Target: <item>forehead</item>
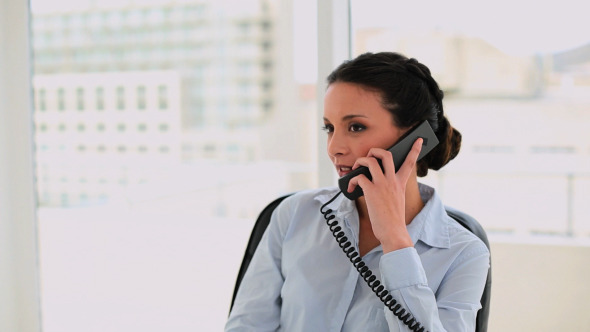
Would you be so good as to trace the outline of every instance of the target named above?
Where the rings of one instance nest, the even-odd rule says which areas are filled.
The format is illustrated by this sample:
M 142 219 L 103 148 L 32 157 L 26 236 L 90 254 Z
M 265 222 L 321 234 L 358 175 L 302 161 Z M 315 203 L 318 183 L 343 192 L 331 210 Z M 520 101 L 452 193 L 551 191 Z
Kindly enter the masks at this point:
M 338 82 L 330 85 L 326 91 L 324 103 L 324 117 L 331 120 L 335 120 L 353 114 L 362 115 L 366 117 L 383 120 L 387 119 L 391 120 L 392 116 L 390 112 L 383 108 L 380 95 L 377 91 L 372 91 L 360 85 L 349 83 Z

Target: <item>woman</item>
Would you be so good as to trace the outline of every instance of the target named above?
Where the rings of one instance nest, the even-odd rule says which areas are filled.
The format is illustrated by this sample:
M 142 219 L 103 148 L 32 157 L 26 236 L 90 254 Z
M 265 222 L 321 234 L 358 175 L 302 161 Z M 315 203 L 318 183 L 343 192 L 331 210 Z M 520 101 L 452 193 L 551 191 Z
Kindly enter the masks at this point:
M 372 180 L 360 174 L 351 180 L 348 191 L 359 185 L 365 194 L 352 202 L 342 195 L 334 198 L 339 191 L 336 187 L 300 192 L 284 200 L 276 209 L 242 282 L 225 331 L 411 331 L 410 326 L 406 325 L 387 308 L 361 277 L 331 233 L 319 208 L 331 209 L 343 231 L 366 264 L 400 305 L 405 308 L 426 331 L 473 331 L 489 266 L 489 253 L 482 241 L 446 215 L 443 204 L 434 189 L 418 183 L 417 177 L 426 175 L 428 169 L 439 169 L 456 156 L 460 149 L 461 135 L 449 123 L 443 112 L 442 93 L 427 67 L 416 61 L 395 53 L 366 53 L 341 65 L 329 75 L 324 108 L 324 119 L 327 136 L 327 151 L 340 177 L 361 166 L 369 167 Z M 407 131 L 426 119 L 441 142 L 427 155 L 416 163 L 422 142 L 418 139 L 397 173 L 388 149 Z M 416 322 L 409 323 L 417 331 Z

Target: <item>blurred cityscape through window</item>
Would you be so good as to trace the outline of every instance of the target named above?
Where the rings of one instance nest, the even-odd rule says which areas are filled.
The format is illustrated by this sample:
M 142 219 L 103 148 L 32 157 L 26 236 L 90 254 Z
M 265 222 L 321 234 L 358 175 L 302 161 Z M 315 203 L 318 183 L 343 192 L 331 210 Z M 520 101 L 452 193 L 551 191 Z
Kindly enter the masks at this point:
M 499 1 L 484 4 L 453 0 L 441 2 L 432 1 L 411 3 L 385 0 L 352 1 L 353 54 L 357 55 L 364 52 L 396 51 L 415 58 L 428 66 L 445 94 L 444 109 L 451 122 L 464 136 L 459 156 L 438 172 L 430 172 L 426 180 L 439 189 L 445 202 L 476 216 L 490 233 L 511 235 L 517 239 L 526 236 L 558 237 L 567 241 L 586 240 L 590 237 L 590 209 L 585 202 L 590 196 L 590 113 L 590 37 L 584 32 L 589 28 L 582 14 L 574 9 L 581 7 L 571 0 L 571 6 L 534 5 L 535 9 L 523 24 L 522 12 L 528 12 L 526 2 Z
M 254 204 L 251 200 L 227 201 L 222 197 L 216 203 L 201 206 L 203 214 L 218 215 L 218 211 L 225 211 L 225 216 L 252 217 L 265 201 L 279 194 L 311 187 L 314 183 L 313 128 L 309 124 L 315 113 L 314 95 L 301 93 L 311 88 L 295 81 L 291 54 L 293 27 L 280 23 L 283 17 L 288 17 L 293 12 L 280 9 L 278 2 L 267 0 L 233 1 L 130 1 L 101 3 L 90 1 L 75 4 L 66 1 L 48 6 L 39 1 L 32 2 L 33 17 L 34 83 L 36 102 L 35 122 L 38 128 L 36 141 L 47 148 L 37 152 L 40 207 L 62 207 L 89 206 L 119 201 L 134 202 L 139 199 L 132 192 L 154 191 L 152 200 L 159 200 L 157 184 L 165 173 L 170 175 L 167 185 L 179 184 L 179 190 L 196 198 L 214 187 L 221 190 L 237 184 L 226 181 L 223 173 L 209 175 L 219 180 L 212 183 L 201 181 L 197 175 L 200 169 L 221 169 L 218 165 L 237 166 L 233 173 L 241 173 L 240 164 L 256 164 L 259 171 L 244 178 L 243 188 L 266 181 L 270 184 Z M 123 186 L 99 186 L 99 178 L 128 178 Z M 60 177 L 75 178 L 85 176 L 89 179 L 85 184 L 60 185 Z M 284 136 L 275 129 L 280 127 L 297 129 Z M 269 180 L 267 170 L 281 176 Z M 309 35 L 306 43 L 315 44 L 314 36 Z M 273 144 L 279 138 L 285 145 L 278 147 Z M 75 147 L 81 144 L 86 147 L 83 153 Z M 189 190 L 187 181 L 195 181 Z M 287 97 L 279 88 L 293 95 Z M 278 48 L 283 39 L 286 47 Z
M 317 137 L 315 88 L 317 67 L 301 68 L 317 55 L 315 27 L 314 1 L 236 0 L 172 0 L 74 1 L 31 1 L 35 138 L 35 162 L 38 204 L 42 300 L 44 331 L 218 331 L 225 320 L 232 287 L 245 241 L 256 215 L 268 202 L 283 194 L 315 186 Z M 204 270 L 205 265 L 218 267 L 219 261 L 225 262 L 217 278 Z M 214 257 L 202 249 L 225 248 Z M 105 321 L 102 315 L 116 317 L 120 311 L 128 315 Z M 304 21 L 307 28 L 296 30 Z

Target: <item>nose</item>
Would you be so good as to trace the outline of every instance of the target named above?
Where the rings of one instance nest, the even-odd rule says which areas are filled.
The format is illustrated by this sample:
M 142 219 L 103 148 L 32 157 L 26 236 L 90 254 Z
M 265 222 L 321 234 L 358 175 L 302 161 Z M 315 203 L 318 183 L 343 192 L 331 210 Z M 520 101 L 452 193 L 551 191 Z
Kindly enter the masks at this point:
M 336 131 L 334 131 L 328 139 L 327 146 L 328 155 L 333 158 L 345 155 L 348 151 L 348 146 L 347 146 L 345 138 Z

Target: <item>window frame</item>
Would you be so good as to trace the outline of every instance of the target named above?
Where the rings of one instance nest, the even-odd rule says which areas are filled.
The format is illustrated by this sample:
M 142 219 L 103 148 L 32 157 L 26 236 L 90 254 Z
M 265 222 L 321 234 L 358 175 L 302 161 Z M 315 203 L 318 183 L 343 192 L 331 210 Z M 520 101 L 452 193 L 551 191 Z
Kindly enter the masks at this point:
M 351 15 L 350 10 L 351 6 L 350 1 L 328 0 L 327 1 L 317 0 L 318 54 L 318 77 L 316 94 L 317 98 L 317 113 L 316 118 L 317 128 L 321 128 L 324 124 L 323 119 L 323 115 L 324 99 L 326 87 L 326 77 L 339 65 L 344 61 L 350 59 L 352 54 L 351 33 Z M 326 142 L 323 136 L 316 137 L 317 149 L 316 155 L 318 172 L 317 175 L 317 183 L 318 187 L 332 186 L 336 185 L 337 180 L 337 176 L 327 155 L 326 150 Z
M 29 2 L 20 0 L 5 0 L 0 5 L 0 77 L 7 78 L 0 81 L 0 160 L 9 161 L 0 164 L 0 243 L 0 318 L 0 331 L 41 331 L 41 322 L 37 236 L 36 209 L 33 163 L 33 128 L 32 111 L 33 107 L 32 94 L 31 39 L 29 34 L 30 14 Z

